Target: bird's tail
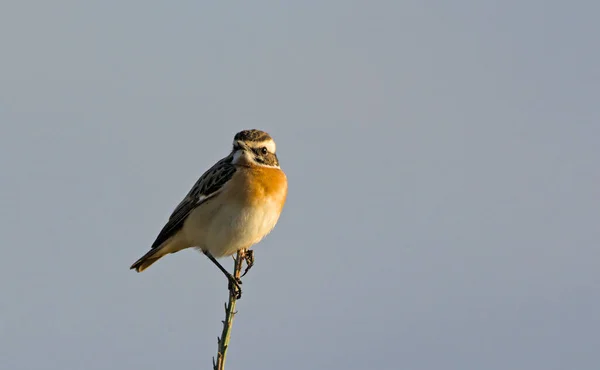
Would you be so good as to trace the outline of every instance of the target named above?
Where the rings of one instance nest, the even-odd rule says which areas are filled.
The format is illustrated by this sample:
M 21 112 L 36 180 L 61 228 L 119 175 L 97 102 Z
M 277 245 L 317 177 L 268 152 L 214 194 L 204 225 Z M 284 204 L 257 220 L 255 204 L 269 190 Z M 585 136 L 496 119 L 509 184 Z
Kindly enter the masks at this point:
M 138 272 L 142 272 L 151 265 L 167 254 L 174 253 L 185 248 L 189 247 L 185 240 L 177 236 L 165 240 L 165 242 L 155 248 L 153 248 L 149 251 L 132 265 L 129 269 L 134 269 Z
M 152 249 L 134 263 L 129 269 L 134 269 L 138 272 L 141 272 L 157 261 L 164 256 L 164 253 L 160 253 L 161 248 Z

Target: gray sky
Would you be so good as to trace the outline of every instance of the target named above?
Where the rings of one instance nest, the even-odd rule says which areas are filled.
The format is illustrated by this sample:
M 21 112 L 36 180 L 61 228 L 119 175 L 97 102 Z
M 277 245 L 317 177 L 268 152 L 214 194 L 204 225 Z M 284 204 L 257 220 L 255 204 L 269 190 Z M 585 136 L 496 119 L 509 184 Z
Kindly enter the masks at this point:
M 209 369 L 227 296 L 225 278 L 205 257 L 191 250 L 168 256 L 140 275 L 127 269 L 146 251 L 176 205 L 207 167 L 228 153 L 233 135 L 243 128 L 263 128 L 277 140 L 279 158 L 291 184 L 288 201 L 276 230 L 256 247 L 257 264 L 244 281 L 244 291 L 233 331 L 227 369 L 472 369 L 477 370 L 598 369 L 600 334 L 600 190 L 600 107 L 599 5 L 592 2 L 527 1 L 393 1 L 266 2 L 52 1 L 9 1 L 0 4 L 0 231 L 3 255 L 0 259 L 0 369 Z

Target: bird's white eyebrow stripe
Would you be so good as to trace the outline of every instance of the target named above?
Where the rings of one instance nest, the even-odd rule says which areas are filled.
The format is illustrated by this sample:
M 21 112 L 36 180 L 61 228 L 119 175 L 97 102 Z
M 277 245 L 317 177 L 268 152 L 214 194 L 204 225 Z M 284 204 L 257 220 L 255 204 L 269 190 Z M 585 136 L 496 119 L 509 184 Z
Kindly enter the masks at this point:
M 271 139 L 270 140 L 258 141 L 249 142 L 245 142 L 245 144 L 252 148 L 259 148 L 266 147 L 269 152 L 274 153 L 276 152 L 276 146 L 275 142 Z M 236 144 L 235 140 L 234 142 L 234 146 Z
M 264 141 L 262 145 L 263 146 L 267 147 L 268 151 L 272 153 L 275 153 L 276 151 L 276 146 L 274 141 L 272 140 L 266 140 L 268 141 Z

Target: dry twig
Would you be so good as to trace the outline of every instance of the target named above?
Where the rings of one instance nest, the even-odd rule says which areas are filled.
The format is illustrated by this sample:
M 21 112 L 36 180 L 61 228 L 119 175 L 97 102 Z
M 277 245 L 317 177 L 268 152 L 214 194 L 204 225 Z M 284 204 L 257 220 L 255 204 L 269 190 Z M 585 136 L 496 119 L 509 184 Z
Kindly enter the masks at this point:
M 237 299 L 239 299 L 238 292 L 233 284 L 229 283 L 229 301 L 225 305 L 225 319 L 223 322 L 223 328 L 221 336 L 217 338 L 218 340 L 218 351 L 216 361 L 213 356 L 213 370 L 224 370 L 226 356 L 231 334 L 231 330 L 234 317 L 237 312 L 235 310 Z M 235 279 L 239 281 L 241 274 L 243 262 L 252 254 L 243 250 L 239 250 L 234 260 L 234 268 L 233 275 Z M 249 270 L 250 265 L 245 271 Z

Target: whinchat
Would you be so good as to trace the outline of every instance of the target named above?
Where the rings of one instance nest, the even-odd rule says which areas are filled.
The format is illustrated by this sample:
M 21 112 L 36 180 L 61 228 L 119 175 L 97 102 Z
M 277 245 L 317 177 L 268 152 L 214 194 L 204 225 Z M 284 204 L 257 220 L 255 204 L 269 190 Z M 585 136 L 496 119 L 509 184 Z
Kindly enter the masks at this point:
M 234 137 L 232 150 L 229 155 L 219 161 L 203 174 L 173 212 L 148 252 L 130 267 L 140 273 L 165 255 L 193 247 L 199 249 L 218 266 L 239 289 L 238 282 L 215 259 L 231 255 L 242 249 L 247 250 L 270 233 L 278 221 L 287 196 L 287 179 L 285 173 L 281 170 L 276 153 L 276 145 L 270 135 L 262 131 L 253 129 L 238 132 Z

